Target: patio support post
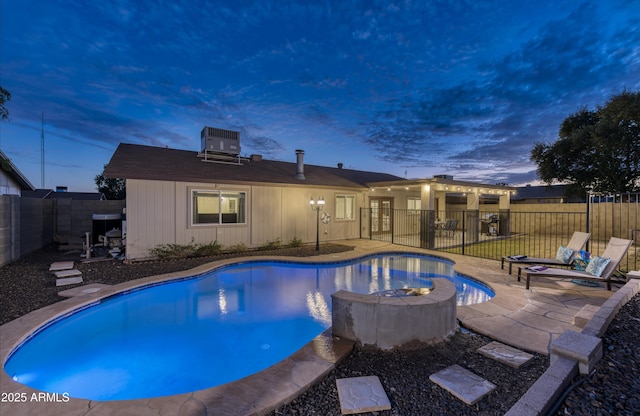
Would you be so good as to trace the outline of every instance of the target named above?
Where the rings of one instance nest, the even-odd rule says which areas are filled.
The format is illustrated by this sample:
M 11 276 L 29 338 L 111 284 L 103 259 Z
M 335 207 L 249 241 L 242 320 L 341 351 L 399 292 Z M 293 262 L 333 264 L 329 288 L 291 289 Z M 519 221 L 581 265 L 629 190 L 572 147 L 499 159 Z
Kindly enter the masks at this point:
M 435 192 L 430 184 L 425 184 L 421 186 L 421 203 L 422 209 L 420 212 L 420 248 L 434 248 L 435 244 L 435 221 L 436 217 L 435 206 Z
M 476 191 L 467 193 L 467 207 L 466 216 L 467 216 L 465 220 L 466 224 L 466 236 L 465 238 L 467 243 L 476 243 L 479 239 L 479 229 L 480 225 L 479 218 L 479 207 L 480 195 L 477 190 Z
M 435 219 L 436 215 L 435 210 L 420 210 L 420 247 L 428 249 L 434 248 L 435 244 Z
M 498 234 L 501 236 L 510 236 L 510 193 L 508 190 L 505 195 L 500 195 L 499 202 L 499 230 Z
M 499 209 L 499 226 L 498 235 L 503 236 L 510 236 L 510 209 Z

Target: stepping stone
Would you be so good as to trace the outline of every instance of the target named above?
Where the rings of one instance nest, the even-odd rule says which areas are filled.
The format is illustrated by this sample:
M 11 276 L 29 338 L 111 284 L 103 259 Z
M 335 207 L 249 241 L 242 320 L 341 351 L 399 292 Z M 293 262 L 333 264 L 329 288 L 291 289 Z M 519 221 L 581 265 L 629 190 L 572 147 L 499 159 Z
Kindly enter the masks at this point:
M 443 388 L 468 405 L 472 405 L 476 403 L 486 395 L 496 388 L 494 384 L 465 369 L 458 365 L 453 365 L 429 376 L 429 379 L 436 384 Z
M 55 262 L 50 265 L 49 271 L 57 271 L 73 269 L 74 265 L 74 261 L 64 261 L 60 262 Z
M 83 282 L 83 280 L 81 276 L 72 276 L 74 277 L 61 278 L 57 279 L 56 282 L 56 286 L 62 286 L 81 283 Z
M 524 352 L 504 344 L 495 341 L 481 347 L 477 350 L 480 354 L 508 365 L 514 368 L 518 368 L 533 358 L 533 355 Z
M 336 383 L 342 414 L 353 414 L 383 410 L 391 410 L 390 402 L 377 376 L 365 376 L 350 378 L 336 379 Z
M 81 296 L 98 292 L 105 288 L 110 287 L 110 285 L 108 285 L 97 283 L 93 283 L 95 284 L 91 284 L 77 287 L 58 292 L 58 295 L 64 297 L 72 297 Z
M 73 269 L 71 270 L 63 270 L 54 272 L 55 277 L 58 278 L 63 278 L 77 276 L 81 276 L 82 273 L 78 270 L 77 269 Z

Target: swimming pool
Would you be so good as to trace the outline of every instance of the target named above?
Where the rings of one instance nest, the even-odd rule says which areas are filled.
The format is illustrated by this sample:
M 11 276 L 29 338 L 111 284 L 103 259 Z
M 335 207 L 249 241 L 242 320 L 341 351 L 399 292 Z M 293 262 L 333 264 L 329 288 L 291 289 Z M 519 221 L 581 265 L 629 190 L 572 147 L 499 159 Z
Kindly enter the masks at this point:
M 307 264 L 278 261 L 237 263 L 200 275 L 145 287 L 110 297 L 60 318 L 37 331 L 10 354 L 4 370 L 15 381 L 43 391 L 96 400 L 123 400 L 172 395 L 220 385 L 260 371 L 289 356 L 331 325 L 331 294 L 339 290 L 368 293 L 407 287 L 431 287 L 430 277 L 444 277 L 454 282 L 458 291 L 457 304 L 479 303 L 494 295 L 485 285 L 455 274 L 451 262 L 420 255 L 388 253 L 337 263 Z

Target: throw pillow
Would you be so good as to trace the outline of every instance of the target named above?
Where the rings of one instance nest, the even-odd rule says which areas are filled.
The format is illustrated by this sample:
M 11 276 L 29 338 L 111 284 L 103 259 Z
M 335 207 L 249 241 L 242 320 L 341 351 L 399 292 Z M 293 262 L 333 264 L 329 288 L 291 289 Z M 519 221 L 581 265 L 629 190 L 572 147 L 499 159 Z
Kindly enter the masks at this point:
M 561 245 L 558 250 L 556 254 L 556 259 L 564 263 L 567 263 L 570 259 L 573 253 L 573 251 L 571 248 L 565 247 Z
M 606 267 L 610 262 L 610 258 L 605 258 L 596 256 L 591 259 L 585 271 L 593 276 L 600 277 L 602 273 Z

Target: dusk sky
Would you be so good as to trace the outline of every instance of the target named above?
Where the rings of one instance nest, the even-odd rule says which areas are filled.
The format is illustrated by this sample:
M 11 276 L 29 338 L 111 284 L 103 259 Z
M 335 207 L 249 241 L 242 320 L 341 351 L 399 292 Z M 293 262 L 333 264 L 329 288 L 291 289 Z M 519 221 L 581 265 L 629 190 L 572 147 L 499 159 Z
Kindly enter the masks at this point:
M 121 142 L 199 151 L 201 128 L 208 126 L 240 131 L 242 155 L 262 154 L 264 158 L 295 162 L 295 149 L 305 149 L 305 163 L 365 170 L 390 173 L 406 178 L 428 178 L 438 174 L 453 175 L 455 179 L 515 185 L 536 184 L 535 165 L 528 160 L 534 142 L 555 142 L 561 121 L 581 108 L 594 109 L 622 90 L 640 90 L 640 0 L 576 1 L 495 1 L 491 0 L 409 1 L 192 1 L 146 0 L 126 1 L 5 0 L 0 3 L 0 83 L 13 97 L 5 104 L 11 120 L 0 124 L 0 147 L 36 188 L 68 187 L 70 191 L 96 191 L 95 179 Z M 42 184 L 41 127 L 45 136 L 45 180 Z

